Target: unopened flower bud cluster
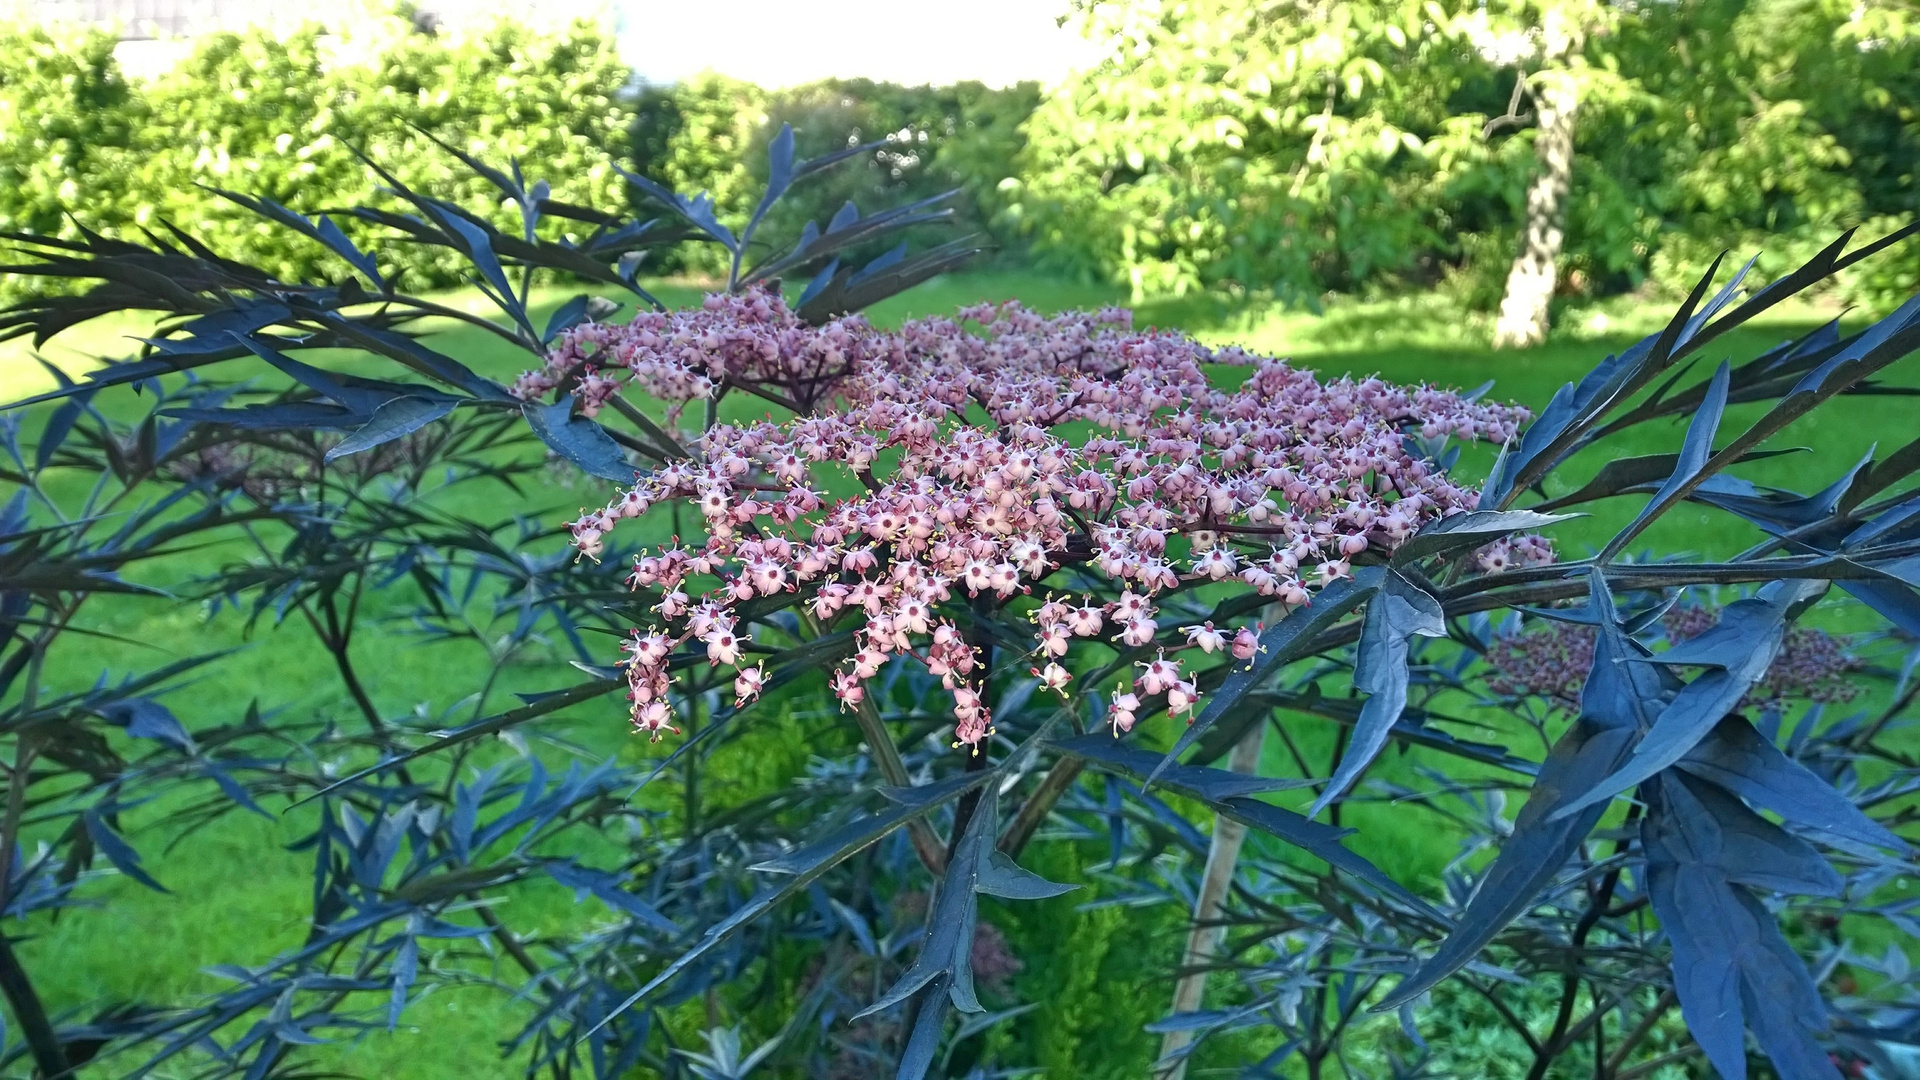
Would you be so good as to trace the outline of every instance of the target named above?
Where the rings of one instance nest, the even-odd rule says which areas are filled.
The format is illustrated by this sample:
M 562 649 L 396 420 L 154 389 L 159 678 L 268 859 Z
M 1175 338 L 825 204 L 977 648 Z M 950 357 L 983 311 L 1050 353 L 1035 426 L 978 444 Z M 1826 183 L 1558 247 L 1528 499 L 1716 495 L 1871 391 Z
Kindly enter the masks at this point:
M 735 668 L 742 702 L 759 693 L 765 674 L 749 660 L 737 604 L 787 594 L 819 621 L 855 620 L 858 649 L 830 680 L 844 705 L 860 705 L 870 680 L 895 656 L 923 665 L 952 692 L 958 741 L 975 745 L 992 731 L 976 649 L 945 611 L 966 597 L 994 606 L 1034 591 L 1032 669 L 1044 687 L 1064 692 L 1074 679 L 1064 663 L 1079 640 L 1155 650 L 1113 696 L 1110 723 L 1124 731 L 1151 698 L 1175 715 L 1192 712 L 1200 697 L 1183 651 L 1251 659 L 1259 645 L 1251 626 L 1164 626 L 1158 602 L 1186 584 L 1230 583 L 1286 606 L 1306 604 L 1314 589 L 1349 573 L 1352 559 L 1386 555 L 1430 521 L 1474 506 L 1475 494 L 1408 450 L 1407 434 L 1507 441 L 1527 414 L 1434 389 L 1344 378 L 1326 382 L 1277 360 L 1206 347 L 1178 334 L 1133 330 L 1124 310 L 1042 317 L 1015 304 L 976 307 L 882 332 L 853 317 L 816 329 L 799 324 L 772 293 L 710 298 L 700 311 L 569 331 L 545 371 L 522 377 L 523 394 L 566 389 L 597 403 L 628 387 L 678 405 L 732 384 L 809 396 L 822 406 L 791 419 L 709 429 L 695 456 L 641 477 L 607 506 L 573 522 L 574 544 L 596 558 L 615 524 L 671 499 L 692 502 L 705 521 L 705 540 L 673 545 L 637 558 L 629 583 L 662 591 L 657 624 L 637 633 L 626 651 L 635 725 L 655 734 L 671 726 L 666 658 L 692 643 L 713 664 Z M 1209 386 L 1206 364 L 1235 364 L 1252 369 L 1231 391 Z M 1544 544 L 1528 541 L 1501 549 L 1508 563 L 1551 558 Z
M 1493 670 L 1487 684 L 1495 693 L 1508 696 L 1538 696 L 1569 711 L 1579 710 L 1582 690 L 1593 665 L 1597 634 L 1592 626 L 1553 622 L 1501 637 L 1486 656 Z M 1860 689 L 1845 677 L 1860 666 L 1845 650 L 1845 641 L 1815 628 L 1796 626 L 1787 629 L 1780 651 L 1764 675 L 1735 708 L 1756 708 L 1790 699 L 1827 703 L 1844 703 L 1856 697 Z M 1662 629 L 1673 644 L 1693 638 L 1718 624 L 1720 610 L 1700 605 L 1681 605 L 1662 616 Z

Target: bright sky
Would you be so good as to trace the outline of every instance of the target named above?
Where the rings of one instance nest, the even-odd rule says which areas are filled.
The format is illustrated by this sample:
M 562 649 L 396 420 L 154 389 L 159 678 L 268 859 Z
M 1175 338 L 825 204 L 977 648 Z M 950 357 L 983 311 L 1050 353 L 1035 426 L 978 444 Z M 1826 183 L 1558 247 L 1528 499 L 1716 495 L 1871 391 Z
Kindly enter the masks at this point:
M 1024 79 L 1053 82 L 1089 61 L 1087 45 L 1070 24 L 1064 29 L 1055 22 L 1069 8 L 1064 0 L 625 0 L 618 0 L 622 56 L 651 83 L 673 82 L 709 69 L 774 88 L 832 77 L 863 77 L 905 84 L 943 84 L 972 79 L 998 87 Z

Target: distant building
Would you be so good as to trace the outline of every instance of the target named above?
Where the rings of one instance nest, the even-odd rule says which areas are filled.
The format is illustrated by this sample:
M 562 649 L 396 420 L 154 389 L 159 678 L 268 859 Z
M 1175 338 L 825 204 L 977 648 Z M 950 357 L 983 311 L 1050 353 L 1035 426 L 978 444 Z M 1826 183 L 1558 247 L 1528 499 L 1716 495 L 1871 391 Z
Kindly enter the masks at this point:
M 338 6 L 302 0 L 30 0 L 28 8 L 35 21 L 46 23 L 114 26 L 125 41 L 149 41 L 188 38 L 285 20 L 295 23 L 320 20 L 328 10 L 338 13 Z
M 123 71 L 133 78 L 150 78 L 167 70 L 191 52 L 196 39 L 215 33 L 263 29 L 279 34 L 290 33 L 305 25 L 319 24 L 335 35 L 351 36 L 356 25 L 382 22 L 402 10 L 418 29 L 430 32 L 452 32 L 481 27 L 504 17 L 539 27 L 553 27 L 584 19 L 613 27 L 616 0 L 546 0 L 530 5 L 521 0 L 457 0 L 399 5 L 389 0 L 11 0 L 0 0 L 0 17 L 10 15 L 43 25 L 102 27 L 115 31 L 121 39 L 115 55 Z

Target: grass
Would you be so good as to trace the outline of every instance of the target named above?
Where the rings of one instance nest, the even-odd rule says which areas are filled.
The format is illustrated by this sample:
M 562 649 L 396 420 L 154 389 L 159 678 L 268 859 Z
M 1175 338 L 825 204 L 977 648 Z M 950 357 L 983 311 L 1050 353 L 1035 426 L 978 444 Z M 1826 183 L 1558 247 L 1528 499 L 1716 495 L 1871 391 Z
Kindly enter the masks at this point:
M 114 876 L 88 886 L 100 905 L 35 925 L 24 956 L 56 1011 L 111 1000 L 174 1001 L 219 985 L 199 970 L 213 963 L 258 962 L 298 940 L 305 928 L 309 862 L 283 848 L 312 826 L 304 810 L 269 821 L 238 814 L 184 840 L 171 856 L 151 860 L 170 893 L 153 893 Z M 1233 311 L 1192 300 L 1147 305 L 1138 321 L 1185 329 L 1208 341 L 1289 357 L 1322 371 L 1460 386 L 1496 379 L 1493 395 L 1539 408 L 1558 386 L 1665 320 L 1665 310 L 1618 306 L 1575 314 L 1571 329 L 1537 350 L 1493 354 L 1479 344 L 1478 329 L 1455 312 L 1409 303 L 1346 305 L 1319 315 L 1270 310 Z M 302 715 L 347 717 L 351 711 L 330 664 L 303 626 L 264 626 L 249 636 L 240 617 L 156 600 L 99 601 L 89 625 L 141 644 L 93 644 L 58 655 L 48 682 L 69 688 L 92 682 L 103 666 L 119 674 L 193 652 L 239 646 L 189 698 L 204 714 L 182 713 L 189 726 L 230 720 L 249 700 Z M 401 1029 L 322 1052 L 322 1064 L 363 1075 L 403 1075 L 413 1080 L 509 1074 L 494 1046 L 501 1034 L 518 1028 L 520 1009 L 485 991 L 441 992 L 411 1008 Z M 444 711 L 476 685 L 488 660 L 470 646 L 426 645 L 376 618 L 399 608 L 380 600 L 353 656 L 382 712 Z M 1767 465 L 1768 481 L 1807 490 L 1825 485 L 1877 441 L 1902 442 L 1913 435 L 1911 406 L 1899 398 L 1854 398 L 1800 420 L 1772 444 L 1814 449 Z M 870 312 L 883 325 L 973 302 L 1017 298 L 1042 311 L 1120 302 L 1119 292 L 1013 274 L 976 274 L 941 278 Z M 1404 808 L 1356 804 L 1347 818 L 1363 832 L 1359 845 L 1403 881 L 1427 887 L 1455 849 L 1445 831 L 1407 828 Z M 1726 555 L 1753 541 L 1750 528 L 1686 506 L 1655 527 L 1642 543 L 1653 550 Z M 656 751 L 623 736 L 614 705 L 603 701 L 542 728 L 601 753 L 642 756 Z M 1566 471 L 1565 482 L 1581 482 L 1611 458 L 1673 450 L 1682 432 L 1678 424 L 1646 425 L 1586 454 Z M 47 359 L 73 374 L 86 369 L 92 355 L 124 353 L 119 342 L 142 327 L 124 320 L 85 328 L 48 348 Z M 1805 307 L 1728 335 L 1703 360 L 1742 359 L 1827 317 Z M 489 375 L 508 378 L 521 358 L 479 330 L 453 325 L 434 344 Z M 0 346 L 0 401 L 48 389 L 55 379 L 17 342 Z M 1554 532 L 1562 551 L 1578 554 L 1603 540 L 1635 504 L 1617 500 Z M 476 493 L 494 511 L 556 515 L 601 496 L 591 482 L 576 491 L 541 489 L 516 504 Z M 568 676 L 557 657 L 511 668 L 502 690 L 556 685 Z M 204 573 L 247 552 L 236 544 L 185 557 L 174 573 Z M 1303 733 L 1303 751 L 1324 760 L 1333 739 L 1323 724 Z M 554 926 L 588 916 L 555 902 L 537 917 Z M 1485 473 L 1492 451 L 1476 447 L 1460 466 L 1469 476 Z M 658 290 L 671 303 L 694 300 L 697 288 L 667 281 Z M 1761 410 L 1756 406 L 1731 409 L 1725 429 L 1736 430 Z M 1037 959 L 1028 977 L 1037 979 L 1057 962 Z M 102 407 L 124 408 L 127 395 L 108 393 Z M 1270 741 L 1271 768 L 1290 769 Z M 1407 780 L 1410 762 L 1399 762 L 1388 773 Z M 543 902 L 514 894 L 515 905 Z

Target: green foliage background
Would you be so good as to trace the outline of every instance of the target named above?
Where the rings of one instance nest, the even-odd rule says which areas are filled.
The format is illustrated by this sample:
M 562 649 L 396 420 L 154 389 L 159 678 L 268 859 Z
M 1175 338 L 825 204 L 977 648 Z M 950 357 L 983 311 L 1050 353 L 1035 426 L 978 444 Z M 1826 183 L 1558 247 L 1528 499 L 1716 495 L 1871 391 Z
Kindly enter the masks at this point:
M 1523 123 L 1485 134 L 1488 119 L 1504 114 L 1547 8 L 1583 8 L 1594 29 L 1569 73 L 1582 87 L 1564 275 L 1578 292 L 1619 292 L 1650 279 L 1667 290 L 1686 288 L 1720 249 L 1751 250 L 1768 234 L 1775 273 L 1843 227 L 1888 228 L 1920 211 L 1920 26 L 1910 5 L 1827 0 L 1703 0 L 1624 7 L 1557 0 L 1460 4 L 1420 0 L 1262 2 L 1221 0 L 1118 4 L 1083 4 L 1108 57 L 1093 71 L 1050 96 L 1035 113 L 1013 203 L 1046 266 L 1130 283 L 1136 296 L 1204 288 L 1310 297 L 1328 291 L 1375 291 L 1440 282 L 1476 308 L 1496 303 L 1513 252 L 1533 160 L 1531 126 Z M 1846 299 L 1884 306 L 1920 273 L 1913 260 L 1844 283 Z
M 618 98 L 629 76 L 605 34 L 583 23 L 562 34 L 541 35 L 504 21 L 478 35 L 456 39 L 396 32 L 370 62 L 335 61 L 318 26 L 281 39 L 261 33 L 210 35 L 183 64 L 150 84 L 130 85 L 112 61 L 113 36 L 99 31 L 61 37 L 42 28 L 0 27 L 0 229 L 70 236 L 81 227 L 104 230 L 177 226 L 220 252 L 294 280 L 332 273 L 319 246 L 297 242 L 205 190 L 206 185 L 266 196 L 308 213 L 374 202 L 379 178 L 353 155 L 355 146 L 405 184 L 498 216 L 498 198 L 420 132 L 496 162 L 516 156 L 532 176 L 548 179 L 557 200 L 608 206 L 624 196 L 607 149 L 623 144 L 632 110 Z M 465 284 L 456 261 L 443 252 L 388 244 L 381 256 L 415 288 Z M 0 300 L 18 299 L 19 279 L 0 279 Z
M 1602 12 L 1572 71 L 1582 96 L 1563 274 L 1567 294 L 1588 298 L 1638 289 L 1682 292 L 1724 248 L 1741 255 L 1765 245 L 1763 281 L 1853 225 L 1884 234 L 1920 210 L 1920 16 L 1893 0 L 1699 0 L 1629 8 L 1566 0 L 1448 3 L 1443 0 L 1091 2 L 1081 7 L 1107 59 L 1058 87 L 908 87 L 847 78 L 776 91 L 713 74 L 668 87 L 635 86 L 605 33 L 585 24 L 548 36 L 506 23 L 461 38 L 423 36 L 396 15 L 373 55 L 343 61 L 317 27 L 279 40 L 264 33 L 211 36 L 177 69 L 150 83 L 130 83 L 114 65 L 110 36 L 0 27 L 0 229 L 59 233 L 175 224 L 231 254 L 295 277 L 323 271 L 319 249 L 274 234 L 198 185 L 264 194 L 307 212 L 367 202 L 379 181 L 348 149 L 356 145 L 406 183 L 500 213 L 415 127 L 498 162 L 515 156 L 562 200 L 610 206 L 633 197 L 615 162 L 686 192 L 710 191 L 724 220 L 744 222 L 764 178 L 764 146 L 783 121 L 794 125 L 803 157 L 884 138 L 885 149 L 808 185 L 780 207 L 767 235 L 789 235 L 801 217 L 823 221 L 849 199 L 867 212 L 956 189 L 954 227 L 928 226 L 928 235 L 984 234 L 999 259 L 1081 282 L 1124 285 L 1138 299 L 1195 292 L 1313 301 L 1331 292 L 1377 296 L 1433 287 L 1470 311 L 1496 306 L 1515 246 L 1534 159 L 1528 122 L 1485 133 L 1532 62 L 1523 54 L 1548 6 Z M 1838 299 L 1880 309 L 1920 284 L 1920 255 L 1876 262 L 1841 281 Z M 415 288 L 464 284 L 448 254 L 405 247 L 389 257 Z M 718 252 L 691 245 L 652 272 L 713 273 Z M 18 282 L 0 281 L 0 300 L 17 299 Z

